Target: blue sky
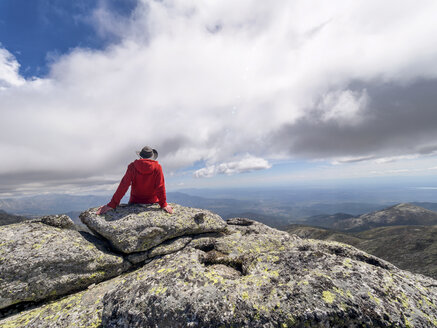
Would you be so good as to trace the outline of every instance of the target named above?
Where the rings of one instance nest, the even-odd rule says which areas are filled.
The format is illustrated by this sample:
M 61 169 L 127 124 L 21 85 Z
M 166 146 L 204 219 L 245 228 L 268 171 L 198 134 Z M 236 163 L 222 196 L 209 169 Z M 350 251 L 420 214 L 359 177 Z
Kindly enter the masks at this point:
M 99 0 L 77 0 L 73 1 L 45 0 L 1 0 L 0 5 L 0 38 L 2 45 L 12 53 L 20 64 L 20 74 L 28 79 L 34 76 L 42 77 L 48 74 L 50 65 L 57 57 L 69 52 L 77 47 L 96 49 L 103 49 L 112 42 L 111 38 L 96 34 L 95 26 L 93 26 L 92 13 L 99 5 Z M 105 2 L 106 6 L 113 12 L 122 16 L 129 16 L 135 7 L 136 1 L 128 0 L 113 0 Z
M 437 32 L 434 15 L 437 5 L 434 1 L 413 2 L 337 0 L 335 6 L 318 1 L 277 1 L 271 4 L 254 1 L 128 0 L 1 0 L 0 6 L 0 151 L 3 155 L 0 165 L 0 197 L 45 192 L 112 192 L 128 164 L 135 159 L 135 151 L 147 144 L 158 149 L 169 189 L 201 187 L 211 188 L 304 185 L 339 185 L 402 182 L 412 186 L 435 186 L 437 167 L 437 95 L 437 46 L 429 42 Z

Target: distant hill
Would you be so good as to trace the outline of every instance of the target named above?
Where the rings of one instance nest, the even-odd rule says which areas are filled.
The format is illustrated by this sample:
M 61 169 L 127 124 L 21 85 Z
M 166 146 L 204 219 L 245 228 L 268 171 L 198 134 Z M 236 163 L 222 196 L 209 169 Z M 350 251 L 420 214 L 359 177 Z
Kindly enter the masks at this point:
M 437 213 L 418 206 L 406 203 L 402 203 L 388 208 L 359 216 L 336 221 L 329 227 L 338 230 L 361 231 L 384 226 L 407 225 L 423 225 L 427 226 L 432 225 L 437 225 Z
M 306 225 L 345 231 L 361 231 L 383 226 L 406 225 L 437 225 L 437 212 L 412 204 L 406 203 L 402 203 L 368 213 L 357 216 L 348 213 L 322 214 L 309 217 L 304 221 L 298 223 Z M 422 203 L 430 207 L 435 203 Z
M 437 279 L 437 225 L 431 226 L 395 226 L 381 227 L 359 232 L 343 232 L 320 228 L 301 225 L 292 225 L 286 230 L 291 234 L 295 234 L 303 238 L 327 240 L 336 241 L 349 244 L 376 256 L 380 257 L 392 263 L 402 269 L 408 270 L 416 273 L 420 273 Z
M 6 212 L 2 210 L 0 210 L 0 226 L 5 225 L 17 223 L 21 222 L 27 219 L 27 218 L 20 216 L 13 215 Z

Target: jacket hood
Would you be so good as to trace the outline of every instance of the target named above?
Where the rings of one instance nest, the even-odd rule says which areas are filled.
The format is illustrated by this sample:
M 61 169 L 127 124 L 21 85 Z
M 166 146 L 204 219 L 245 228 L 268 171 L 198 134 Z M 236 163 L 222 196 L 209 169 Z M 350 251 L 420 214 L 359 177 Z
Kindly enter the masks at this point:
M 139 173 L 144 174 L 151 174 L 159 164 L 157 161 L 146 159 L 138 159 L 133 162 L 135 168 Z

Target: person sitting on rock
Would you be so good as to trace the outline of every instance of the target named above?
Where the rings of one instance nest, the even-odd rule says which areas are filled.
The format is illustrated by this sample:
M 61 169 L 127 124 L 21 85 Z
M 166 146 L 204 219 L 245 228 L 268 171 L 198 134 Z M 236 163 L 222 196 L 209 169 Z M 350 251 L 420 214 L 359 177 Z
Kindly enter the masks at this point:
M 171 214 L 173 211 L 172 207 L 167 204 L 164 177 L 161 165 L 156 160 L 159 152 L 146 145 L 142 150 L 136 153 L 141 157 L 128 165 L 127 170 L 110 202 L 106 205 L 102 206 L 98 209 L 97 214 L 103 214 L 112 209 L 117 207 L 130 186 L 131 190 L 129 204 L 147 204 L 158 203 L 163 210 Z

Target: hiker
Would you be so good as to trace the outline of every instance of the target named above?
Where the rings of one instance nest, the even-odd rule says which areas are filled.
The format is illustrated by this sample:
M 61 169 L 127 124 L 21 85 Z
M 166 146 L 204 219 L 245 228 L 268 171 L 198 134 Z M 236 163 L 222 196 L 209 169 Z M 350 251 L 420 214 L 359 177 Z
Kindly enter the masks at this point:
M 98 209 L 97 214 L 103 214 L 112 209 L 116 208 L 131 185 L 131 192 L 129 204 L 147 204 L 158 203 L 163 210 L 171 214 L 173 211 L 172 207 L 167 204 L 166 197 L 164 177 L 161 166 L 156 160 L 159 152 L 146 145 L 142 150 L 136 152 L 140 158 L 129 164 L 127 170 L 110 202 L 106 205 L 102 206 Z

